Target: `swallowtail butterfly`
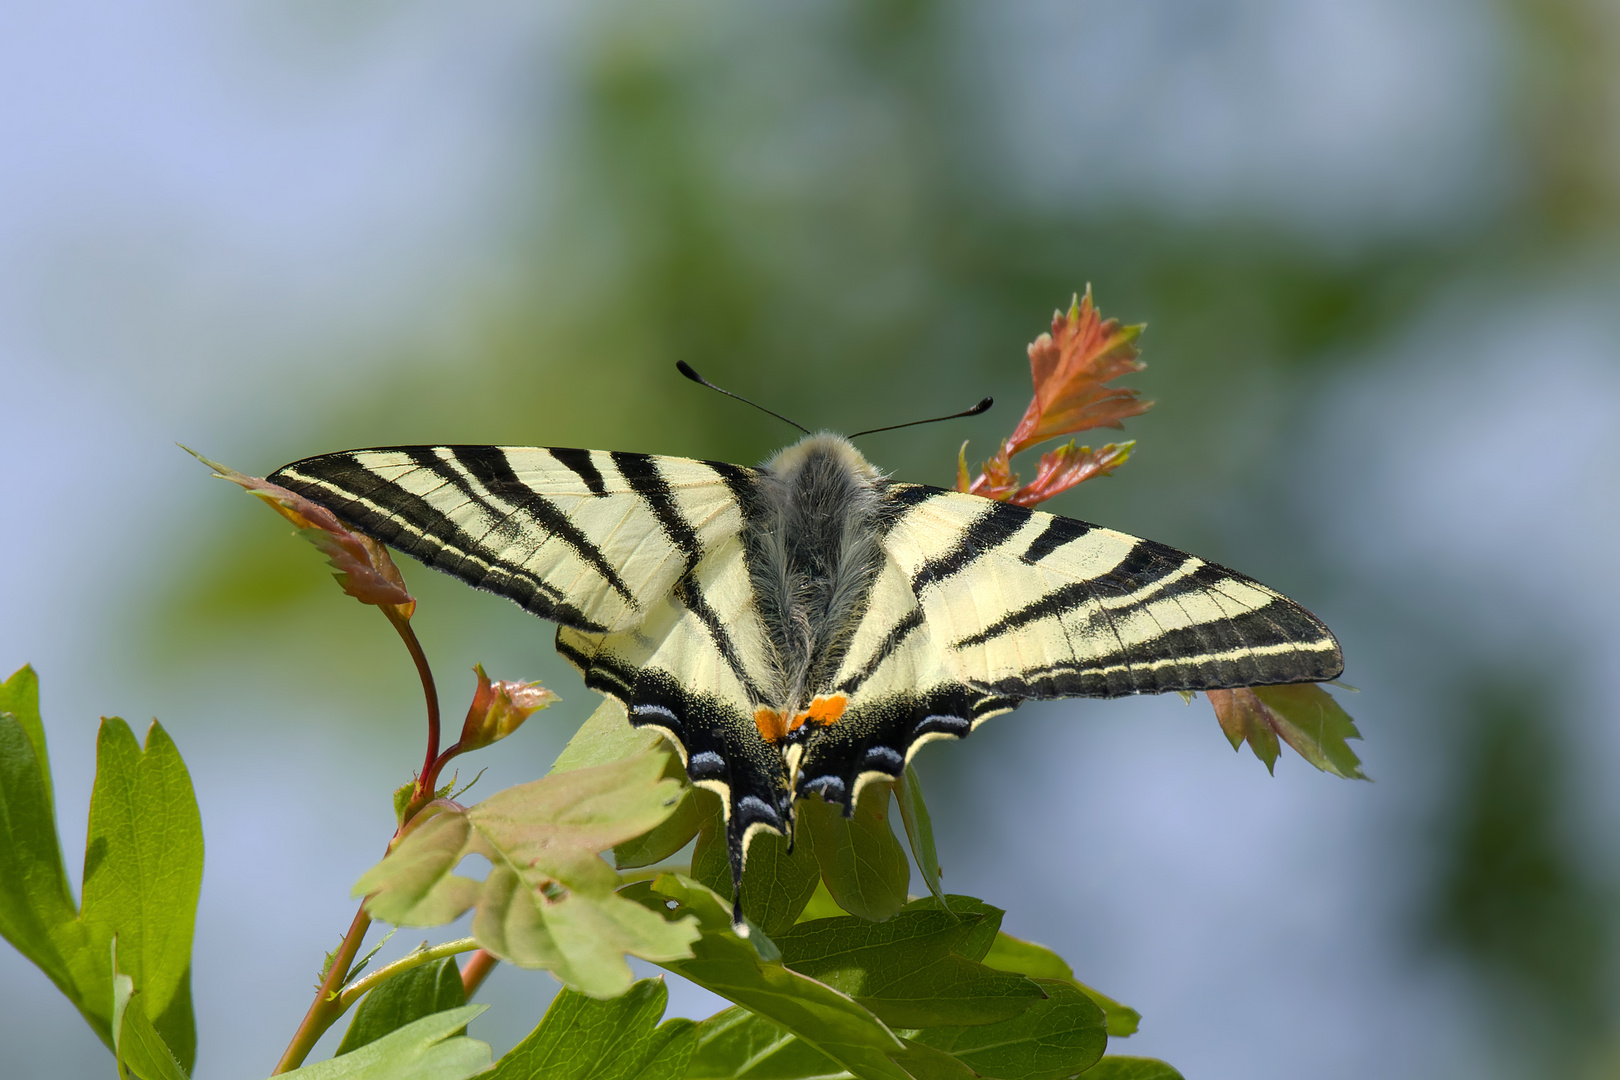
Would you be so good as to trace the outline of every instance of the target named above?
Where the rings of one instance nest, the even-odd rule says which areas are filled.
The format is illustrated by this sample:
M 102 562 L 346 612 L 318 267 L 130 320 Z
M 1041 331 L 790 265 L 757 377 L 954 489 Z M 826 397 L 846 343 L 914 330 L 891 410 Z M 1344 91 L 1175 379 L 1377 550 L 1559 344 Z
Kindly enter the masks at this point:
M 556 646 L 594 688 L 624 704 L 631 724 L 656 728 L 680 750 L 690 779 L 723 799 L 733 880 L 739 882 L 748 845 L 761 829 L 791 835 L 796 799 L 814 795 L 852 811 L 864 784 L 899 777 L 911 755 L 929 739 L 966 737 L 980 723 L 1029 699 L 1096 697 L 1330 680 L 1342 673 L 1342 652 L 1330 631 L 1303 607 L 1245 576 L 1149 540 L 983 497 L 890 480 L 840 436 L 813 433 L 757 468 L 637 453 L 533 447 L 421 446 L 346 451 L 288 464 L 269 478 L 328 508 L 351 527 L 558 624 Z

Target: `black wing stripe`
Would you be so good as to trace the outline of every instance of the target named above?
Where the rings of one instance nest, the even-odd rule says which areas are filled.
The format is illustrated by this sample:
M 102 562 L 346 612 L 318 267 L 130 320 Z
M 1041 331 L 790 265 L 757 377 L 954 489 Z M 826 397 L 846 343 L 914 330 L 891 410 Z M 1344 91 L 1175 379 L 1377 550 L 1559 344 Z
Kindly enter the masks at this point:
M 1148 541 L 1139 541 L 1114 569 L 1097 577 L 1065 585 L 1003 616 L 988 627 L 953 644 L 953 649 L 979 645 L 1041 620 L 1065 615 L 1093 602 L 1103 611 L 1134 607 L 1165 595 L 1167 591 L 1178 587 L 1199 571 L 1212 565 Z
M 909 511 L 933 498 L 940 490 L 923 485 L 900 483 L 889 483 L 884 490 L 887 504 L 886 510 L 875 518 L 874 525 L 880 536 L 885 535 L 906 516 Z
M 586 484 L 587 488 L 593 495 L 600 496 L 607 494 L 604 479 L 591 457 L 591 451 L 582 449 L 568 448 L 552 448 L 548 451 L 556 460 L 570 470 Z
M 1091 525 L 1077 520 L 1053 516 L 1045 528 L 1030 544 L 1021 557 L 1028 562 L 1038 562 L 1064 545 L 1089 533 L 1092 529 Z
M 986 500 L 986 511 L 963 531 L 956 544 L 942 556 L 924 562 L 912 576 L 911 585 L 914 594 L 968 569 L 980 558 L 1004 544 L 1028 522 L 1032 512 L 1027 509 L 1003 502 Z
M 673 491 L 666 478 L 658 471 L 655 460 L 649 455 L 618 451 L 610 452 L 610 457 L 629 487 L 645 501 L 653 511 L 666 535 L 682 552 L 686 560 L 686 571 L 691 572 L 703 555 L 701 540 L 693 527 L 681 514 L 674 500 Z
M 693 578 L 686 577 L 676 584 L 675 596 L 692 611 L 704 625 L 714 646 L 743 687 L 752 702 L 764 701 L 766 697 L 741 661 L 734 642 L 719 616 L 709 604 Z
M 991 686 L 995 692 L 1012 697 L 1117 696 L 1132 693 L 1214 689 L 1332 679 L 1342 672 L 1337 645 L 1318 625 L 1302 616 L 1291 628 L 1259 612 L 1251 612 L 1222 623 L 1206 623 L 1167 631 L 1146 644 L 1113 654 L 1028 668 Z M 1122 677 L 1129 683 L 1121 690 Z
M 492 496 L 499 497 L 528 517 L 534 526 L 564 543 L 583 561 L 599 574 L 633 609 L 640 610 L 640 606 L 628 585 L 602 552 L 555 504 L 523 482 L 511 467 L 504 451 L 497 447 L 459 447 L 452 450 L 453 460 Z M 462 479 L 450 477 L 469 498 L 482 500 L 481 494 Z M 514 525 L 509 531 L 514 535 L 522 531 Z M 601 477 L 597 475 L 597 485 L 601 487 Z
M 740 659 L 735 645 L 719 616 L 708 603 L 692 574 L 704 553 L 700 538 L 676 505 L 672 489 L 667 480 L 657 469 L 656 461 L 647 455 L 615 451 L 609 455 L 625 481 L 652 509 L 666 535 L 686 556 L 685 571 L 675 590 L 677 596 L 703 623 L 716 649 L 754 701 L 763 700 L 764 696 Z
M 863 667 L 838 687 L 838 692 L 851 696 L 880 668 L 882 664 L 902 646 L 908 636 L 924 624 L 924 615 L 921 608 L 913 608 L 891 629 Z

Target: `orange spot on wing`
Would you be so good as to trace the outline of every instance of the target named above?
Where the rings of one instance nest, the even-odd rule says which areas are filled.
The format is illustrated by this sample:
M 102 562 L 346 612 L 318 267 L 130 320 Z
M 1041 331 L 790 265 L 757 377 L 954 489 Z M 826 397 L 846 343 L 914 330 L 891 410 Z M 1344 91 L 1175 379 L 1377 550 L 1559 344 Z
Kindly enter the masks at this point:
M 761 707 L 756 710 L 754 719 L 761 736 L 767 743 L 775 745 L 786 739 L 789 729 L 787 719 L 784 713 L 772 709 Z
M 801 725 L 808 722 L 814 727 L 827 727 L 837 722 L 843 714 L 848 704 L 847 696 L 841 694 L 826 696 L 819 696 L 813 700 L 809 708 L 795 715 L 788 730 L 796 731 Z

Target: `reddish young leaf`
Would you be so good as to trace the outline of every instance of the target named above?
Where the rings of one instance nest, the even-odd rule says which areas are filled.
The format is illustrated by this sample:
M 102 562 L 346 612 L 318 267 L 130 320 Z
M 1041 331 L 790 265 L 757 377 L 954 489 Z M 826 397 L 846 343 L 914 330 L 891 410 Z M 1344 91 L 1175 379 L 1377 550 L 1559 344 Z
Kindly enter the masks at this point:
M 1034 506 L 1047 499 L 1094 476 L 1105 475 L 1125 462 L 1134 446 L 1134 441 L 1117 444 L 1111 443 L 1095 450 L 1088 446 L 1076 447 L 1073 440 L 1057 450 L 1042 455 L 1035 480 L 1011 494 L 1006 501 L 1023 506 Z
M 298 527 L 302 536 L 318 548 L 337 572 L 334 576 L 345 592 L 363 603 L 391 609 L 402 618 L 409 619 L 417 602 L 405 588 L 402 576 L 383 545 L 369 537 L 349 530 L 329 511 L 301 495 L 261 478 L 246 475 L 203 457 L 188 448 L 181 447 L 215 471 L 214 476 L 234 482 L 264 502 Z
M 1352 719 L 1319 684 L 1306 683 L 1206 691 L 1224 733 L 1236 751 L 1246 739 L 1256 756 L 1271 770 L 1280 751 L 1279 740 L 1286 743 L 1317 768 L 1347 778 L 1368 779 L 1346 740 L 1361 738 Z
M 510 735 L 533 713 L 559 700 L 558 695 L 536 682 L 491 681 L 480 664 L 475 667 L 478 683 L 474 698 L 466 716 L 458 745 L 463 752 L 480 748 Z
M 1140 400 L 1135 390 L 1104 385 L 1115 378 L 1144 369 L 1135 342 L 1143 326 L 1121 327 L 1116 319 L 1104 320 L 1094 306 L 1089 287 L 1083 298 L 1076 297 L 1067 313 L 1055 313 L 1051 333 L 1040 335 L 1028 348 L 1036 395 L 1007 444 L 1012 454 L 1058 436 L 1102 426 L 1121 427 L 1123 419 L 1145 412 L 1153 403 Z
M 1144 413 L 1153 403 L 1140 398 L 1136 390 L 1106 385 L 1115 378 L 1143 369 L 1135 342 L 1143 327 L 1139 325 L 1122 327 L 1115 319 L 1103 319 L 1093 304 L 1089 286 L 1084 296 L 1076 296 L 1067 312 L 1055 312 L 1051 332 L 1041 334 L 1028 348 L 1035 394 L 1016 428 L 970 484 L 967 477 L 965 446 L 959 454 L 957 489 L 1030 507 L 1093 476 L 1104 475 L 1127 459 L 1132 443 L 1110 444 L 1096 451 L 1071 444 L 1042 456 L 1036 481 L 1021 488 L 1010 461 L 1016 454 L 1056 437 L 1099 427 L 1121 427 L 1124 418 Z

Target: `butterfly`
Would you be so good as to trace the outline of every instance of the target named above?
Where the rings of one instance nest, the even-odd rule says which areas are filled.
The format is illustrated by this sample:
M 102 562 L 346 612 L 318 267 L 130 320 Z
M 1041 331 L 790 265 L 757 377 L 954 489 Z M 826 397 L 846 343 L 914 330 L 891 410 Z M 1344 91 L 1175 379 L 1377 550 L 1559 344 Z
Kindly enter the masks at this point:
M 632 724 L 658 730 L 679 750 L 691 782 L 721 796 L 733 882 L 739 886 L 748 846 L 762 830 L 792 836 L 796 800 L 814 795 L 851 813 L 865 785 L 899 778 L 916 749 L 934 739 L 965 737 L 984 721 L 1031 699 L 1098 697 L 1331 680 L 1343 671 L 1341 648 L 1325 625 L 1304 608 L 1248 577 L 1150 540 L 984 497 L 889 479 L 840 436 L 810 433 L 758 467 L 616 451 L 500 446 L 414 446 L 355 450 L 312 457 L 283 467 L 269 478 L 327 508 L 351 527 L 557 624 L 556 647 L 594 689 L 622 703 Z

